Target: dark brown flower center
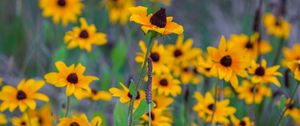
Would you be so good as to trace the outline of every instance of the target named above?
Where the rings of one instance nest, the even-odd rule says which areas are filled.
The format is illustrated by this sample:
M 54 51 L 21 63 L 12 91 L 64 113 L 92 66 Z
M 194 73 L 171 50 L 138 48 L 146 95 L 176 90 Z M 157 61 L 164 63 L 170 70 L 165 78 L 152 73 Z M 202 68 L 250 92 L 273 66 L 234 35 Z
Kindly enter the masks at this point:
M 43 121 L 41 117 L 39 117 L 38 122 L 39 124 L 43 124 Z
M 287 109 L 293 109 L 294 107 L 294 105 L 292 104 L 288 104 L 287 107 Z
M 157 13 L 154 13 L 150 19 L 151 24 L 152 24 L 158 27 L 163 28 L 166 26 L 167 22 L 166 14 L 166 10 L 163 8 L 161 8 L 161 9 L 156 12 Z
M 21 90 L 18 90 L 17 95 L 17 100 L 23 100 L 27 98 L 27 96 L 25 92 Z
M 97 91 L 95 89 L 91 89 L 92 94 L 95 95 L 97 94 Z
M 59 7 L 64 7 L 66 5 L 66 1 L 64 0 L 58 0 L 57 3 L 57 5 L 61 6 Z
M 138 91 L 137 94 L 137 95 L 135 99 L 138 100 L 140 99 L 140 95 Z M 132 99 L 132 94 L 131 96 L 130 92 L 128 92 L 127 96 L 131 98 L 129 99 Z
M 253 87 L 250 89 L 251 93 L 257 93 L 258 92 L 258 88 L 254 87 Z
M 241 121 L 239 124 L 239 126 L 246 126 L 246 122 L 245 121 Z
M 227 55 L 223 57 L 222 58 L 220 61 L 221 64 L 226 67 L 230 67 L 232 63 L 232 58 L 228 55 Z
M 258 66 L 260 67 L 256 68 L 255 73 L 255 75 L 260 76 L 264 76 L 265 72 L 265 70 L 262 66 Z
M 168 86 L 168 82 L 167 79 L 163 78 L 165 79 L 161 79 L 159 83 L 160 83 L 161 86 Z
M 176 49 L 174 52 L 174 57 L 177 57 L 182 56 L 183 53 L 182 52 L 180 49 Z
M 276 19 L 275 25 L 278 26 L 282 25 L 281 24 L 281 20 L 280 19 Z
M 186 68 L 183 68 L 184 73 L 185 72 L 189 72 L 189 68 L 188 67 L 184 67 Z
M 153 62 L 158 62 L 160 58 L 160 55 L 156 52 L 154 52 L 150 54 L 150 56 Z
M 151 115 L 151 117 L 152 122 L 155 118 L 154 113 L 151 112 L 150 117 Z M 147 111 L 146 115 L 149 116 L 149 113 Z
M 253 49 L 253 43 L 252 43 L 249 41 L 248 41 L 245 46 L 247 49 Z
M 196 67 L 194 67 L 193 70 L 194 74 L 198 74 L 199 73 Z
M 215 111 L 216 107 L 214 106 L 216 105 L 212 103 L 208 105 L 207 108 L 212 111 Z
M 77 84 L 78 82 L 78 77 L 76 73 L 72 73 L 68 75 L 67 80 L 69 82 L 73 84 Z
M 26 126 L 26 122 L 24 121 L 22 121 L 21 124 L 21 126 Z
M 80 126 L 77 122 L 73 122 L 69 125 L 72 126 Z
M 212 69 L 210 68 L 205 68 L 206 71 L 210 71 Z
M 80 33 L 79 37 L 85 39 L 86 39 L 90 36 L 89 35 L 87 30 L 82 30 Z

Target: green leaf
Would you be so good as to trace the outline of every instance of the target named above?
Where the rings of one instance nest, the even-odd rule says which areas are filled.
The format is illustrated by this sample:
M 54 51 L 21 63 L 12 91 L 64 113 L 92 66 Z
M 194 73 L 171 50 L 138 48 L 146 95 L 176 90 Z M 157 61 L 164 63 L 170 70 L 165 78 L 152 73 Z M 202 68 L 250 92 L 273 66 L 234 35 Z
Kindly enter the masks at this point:
M 133 98 L 134 96 L 134 99 L 137 95 L 137 92 L 135 84 L 132 80 L 129 87 L 129 91 Z
M 280 99 L 280 103 L 279 106 L 280 110 L 283 110 L 286 105 L 287 100 L 286 97 L 282 96 Z
M 126 114 L 127 112 L 121 104 L 120 102 L 117 102 L 114 108 L 114 122 L 116 126 L 122 126 L 127 125 L 127 114 Z
M 145 99 L 143 99 L 136 110 L 134 111 L 134 115 L 133 115 L 135 122 L 139 120 L 141 116 L 147 112 L 148 112 L 148 105 Z M 154 104 L 152 102 L 151 104 L 151 108 L 153 108 Z
M 111 55 L 112 61 L 112 65 L 113 63 L 112 68 L 113 72 L 117 73 L 122 67 L 125 63 L 127 56 L 128 50 L 127 46 L 124 41 L 120 41 L 117 43 L 116 44 L 112 51 Z
M 60 48 L 56 50 L 54 54 L 53 59 L 55 61 L 64 61 L 66 59 L 67 55 L 67 50 L 64 44 L 63 46 L 59 47 Z

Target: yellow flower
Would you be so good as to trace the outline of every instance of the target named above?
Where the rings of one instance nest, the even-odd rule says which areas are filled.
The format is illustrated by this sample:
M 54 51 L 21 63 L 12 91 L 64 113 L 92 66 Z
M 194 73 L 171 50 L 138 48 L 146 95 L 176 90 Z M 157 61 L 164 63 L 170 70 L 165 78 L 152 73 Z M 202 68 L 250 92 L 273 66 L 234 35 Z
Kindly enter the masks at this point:
M 118 97 L 120 98 L 120 102 L 126 104 L 127 104 L 131 101 L 132 95 L 130 93 L 128 88 L 122 83 L 120 83 L 120 84 L 123 89 L 123 90 L 117 88 L 113 88 L 115 87 L 109 89 L 109 91 L 114 97 Z M 141 90 L 137 92 L 137 95 L 134 102 L 134 108 L 137 108 L 140 103 L 144 98 L 145 100 L 145 92 L 142 90 Z
M 172 122 L 172 119 L 169 117 L 163 114 L 163 110 L 159 109 L 153 109 L 151 112 L 151 125 L 154 126 L 171 126 Z M 141 118 L 141 123 L 145 125 L 142 126 L 144 126 L 148 125 L 149 117 L 149 113 L 145 113 Z
M 103 45 L 107 43 L 106 34 L 102 33 L 98 33 L 95 25 L 88 25 L 88 24 L 85 18 L 80 18 L 81 27 L 76 27 L 71 31 L 67 32 L 64 38 L 64 41 L 67 45 L 68 43 L 68 49 L 73 49 L 71 48 L 79 47 L 80 49 L 84 49 L 88 52 L 90 52 L 92 48 L 92 45 L 99 45 L 97 46 Z
M 3 125 L 7 123 L 7 120 L 5 114 L 1 113 L 0 114 L 0 125 Z
M 293 62 L 289 62 L 288 64 L 288 68 L 293 72 L 294 76 L 295 79 L 299 81 L 300 81 L 300 59 L 298 60 Z
M 208 53 L 209 57 L 211 57 L 213 62 L 211 70 L 211 71 L 217 75 L 219 79 L 223 79 L 227 82 L 230 81 L 231 85 L 235 88 L 239 87 L 238 86 L 238 80 L 237 76 L 245 77 L 249 76 L 245 70 L 246 67 L 248 67 L 248 63 L 249 61 L 247 56 L 243 55 L 243 50 L 232 48 L 231 48 L 226 44 L 228 44 L 225 39 L 223 35 L 220 41 L 218 49 L 213 47 L 208 47 Z
M 51 72 L 45 75 L 44 77 L 48 83 L 49 83 L 57 87 L 66 87 L 66 94 L 67 96 L 71 96 L 73 94 L 78 99 L 82 99 L 86 90 L 90 92 L 91 90 L 89 86 L 90 83 L 95 80 L 98 80 L 98 78 L 94 76 L 85 76 L 83 75 L 85 71 L 86 68 L 80 64 L 78 64 L 75 68 L 75 65 L 73 63 L 72 65 L 68 67 L 61 61 L 57 61 L 55 64 L 55 65 L 58 70 L 58 72 Z
M 276 71 L 281 67 L 278 65 L 267 68 L 267 63 L 265 59 L 263 59 L 261 63 L 262 64 L 258 64 L 253 61 L 249 69 L 248 70 L 249 73 L 253 75 L 251 78 L 251 81 L 256 84 L 259 83 L 272 83 L 279 87 L 280 87 L 280 83 L 277 78 L 277 76 L 281 76 L 283 75 L 279 72 Z
M 268 13 L 264 15 L 263 19 L 263 23 L 266 28 L 268 34 L 273 35 L 279 38 L 288 39 L 290 35 L 291 25 L 291 24 L 282 17 L 276 17 L 270 13 Z
M 162 8 L 153 14 L 147 14 L 147 8 L 142 6 L 137 6 L 139 7 L 131 7 L 130 10 L 132 14 L 129 20 L 137 23 L 140 24 L 142 29 L 145 32 L 143 33 L 148 33 L 148 31 L 155 31 L 159 33 L 164 35 L 173 34 L 182 34 L 183 32 L 184 31 L 182 26 L 174 22 L 173 21 L 173 17 L 167 17 L 166 14 L 166 10 L 163 8 Z
M 294 62 L 300 60 L 300 54 L 299 52 L 300 48 L 300 44 L 296 43 L 296 45 L 295 43 L 291 49 L 290 49 L 286 47 L 283 48 L 283 52 L 284 58 L 282 61 L 282 65 L 286 67 L 288 67 L 288 66 L 290 62 Z
M 214 77 L 215 75 L 216 74 L 212 72 L 211 69 L 213 65 L 213 61 L 212 61 L 211 57 L 207 56 L 209 55 L 204 55 L 204 57 L 202 56 L 198 56 L 197 59 L 197 71 L 201 74 L 207 77 Z
M 254 122 L 251 122 L 250 118 L 249 117 L 245 117 L 240 120 L 233 115 L 231 116 L 230 116 L 233 126 L 254 126 Z
M 157 109 L 165 110 L 166 109 L 174 102 L 174 99 L 163 95 L 157 95 L 156 93 L 152 93 L 153 103 L 155 104 L 154 108 Z
M 175 76 L 180 78 L 180 80 L 182 83 L 183 84 L 188 84 L 190 83 L 195 84 L 199 84 L 200 80 L 201 82 L 201 77 L 196 66 L 197 66 L 195 61 L 191 60 L 187 61 L 189 62 L 185 62 L 173 68 L 174 74 Z
M 62 118 L 60 119 L 58 125 L 56 126 L 101 126 L 102 124 L 102 119 L 98 116 L 94 117 L 90 123 L 86 115 L 84 114 L 82 114 L 78 116 L 73 116 L 69 118 Z
M 300 109 L 298 108 L 292 103 L 293 104 L 290 104 L 286 106 L 287 108 L 286 113 L 285 111 L 285 116 L 290 116 L 291 117 L 295 120 L 299 120 L 300 118 Z
M 111 93 L 110 93 L 106 91 L 99 91 L 92 89 L 88 96 L 91 97 L 89 98 L 95 101 L 101 100 L 105 101 L 109 101 L 113 98 L 112 97 Z
M 38 122 L 38 118 L 34 117 L 29 119 L 28 116 L 29 115 L 24 114 L 20 117 L 13 117 L 12 120 L 12 125 L 15 126 L 39 126 Z
M 71 23 L 76 22 L 77 18 L 81 13 L 83 8 L 83 3 L 82 5 L 81 0 L 40 0 L 39 3 L 39 7 L 42 9 L 44 18 L 45 17 L 52 17 L 54 23 L 58 23 L 61 21 L 65 27 L 68 23 L 73 22 Z
M 196 98 L 197 102 L 197 103 L 193 108 L 194 111 L 198 112 L 198 116 L 206 122 L 211 122 L 211 119 L 213 124 L 216 123 L 220 123 L 224 125 L 228 125 L 229 123 L 229 119 L 228 121 L 227 117 L 233 115 L 236 111 L 237 110 L 233 107 L 230 107 L 229 104 L 230 101 L 228 99 L 220 101 L 217 101 L 215 102 L 213 97 L 211 93 L 207 92 L 203 97 L 199 92 L 195 92 L 194 97 Z
M 221 95 L 225 98 L 229 98 L 233 93 L 231 88 L 229 87 L 223 87 L 225 88 L 218 87 L 217 90 L 216 94 L 217 93 L 216 95 L 218 96 L 222 96 Z M 215 88 L 211 88 L 210 91 L 212 94 L 215 94 L 216 89 Z
M 165 73 L 169 73 L 170 70 L 169 69 L 166 64 L 171 60 L 170 56 L 168 56 L 168 52 L 167 54 L 164 47 L 162 44 L 158 44 L 158 41 L 154 41 L 154 43 L 151 51 L 149 55 L 149 57 L 151 57 L 153 65 L 153 72 L 158 74 Z M 140 47 L 142 52 L 137 52 L 137 55 L 135 59 L 136 62 L 139 63 L 143 64 L 146 55 L 147 49 L 147 48 L 144 41 L 140 41 L 139 44 Z
M 40 89 L 44 86 L 45 82 L 41 80 L 28 79 L 27 81 L 23 80 L 20 81 L 17 87 L 17 89 L 11 86 L 7 85 L 3 87 L 0 93 L 0 100 L 2 100 L 3 101 L 1 105 L 1 111 L 3 111 L 9 108 L 10 113 L 11 112 L 15 110 L 15 108 L 19 107 L 20 111 L 23 112 L 29 107 L 31 109 L 35 109 L 36 107 L 36 101 L 34 100 L 39 100 L 47 102 L 49 101 L 48 97 L 44 94 L 37 92 Z
M 232 48 L 244 50 L 245 55 L 251 59 L 252 60 L 256 60 L 258 56 L 259 51 L 261 53 L 259 54 L 264 54 L 268 52 L 270 52 L 272 47 L 270 45 L 266 40 L 258 41 L 259 35 L 260 34 L 256 33 L 254 35 L 248 36 L 244 34 L 234 35 L 236 34 L 231 35 L 231 37 L 229 41 L 229 45 L 234 47 L 232 47 Z
M 108 11 L 109 15 L 110 22 L 114 24 L 118 22 L 123 25 L 125 25 L 127 22 L 130 15 L 131 14 L 129 9 L 130 7 L 134 7 L 135 3 L 135 0 L 104 0 L 104 3 Z
M 181 94 L 181 88 L 179 84 L 180 84 L 180 82 L 174 78 L 173 79 L 172 75 L 168 74 L 163 74 L 159 75 L 155 74 L 154 76 L 153 74 L 153 82 L 152 80 L 153 85 L 153 89 L 157 89 L 158 95 L 170 96 L 168 95 L 170 95 L 174 97 L 180 94 Z
M 246 80 L 244 80 L 243 79 L 242 84 L 237 90 L 240 99 L 244 99 L 247 104 L 252 104 L 254 99 L 256 104 L 257 104 L 261 103 L 264 97 L 270 97 L 272 93 L 270 88 L 269 88 L 265 86 L 260 84 L 256 84 L 256 85 Z
M 29 112 L 30 116 L 30 118 L 37 118 L 38 120 L 38 122 L 39 126 L 51 126 L 53 125 L 52 120 L 53 122 L 52 118 L 54 117 L 52 117 L 50 105 L 46 105 L 44 106 L 38 110 L 34 111 L 35 110 L 32 110 Z
M 152 2 L 156 3 L 160 3 L 166 6 L 170 6 L 170 5 L 172 1 L 173 0 L 149 0 Z

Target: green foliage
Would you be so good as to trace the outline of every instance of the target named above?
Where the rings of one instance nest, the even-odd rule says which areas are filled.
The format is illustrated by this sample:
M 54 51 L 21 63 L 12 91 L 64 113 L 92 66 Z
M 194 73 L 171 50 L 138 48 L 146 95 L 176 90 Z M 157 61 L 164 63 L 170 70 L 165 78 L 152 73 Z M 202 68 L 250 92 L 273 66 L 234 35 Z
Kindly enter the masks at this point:
M 127 118 L 126 114 L 128 110 L 124 109 L 128 107 L 123 107 L 121 103 L 119 102 L 117 102 L 114 108 L 114 124 L 117 126 L 123 126 L 127 125 Z

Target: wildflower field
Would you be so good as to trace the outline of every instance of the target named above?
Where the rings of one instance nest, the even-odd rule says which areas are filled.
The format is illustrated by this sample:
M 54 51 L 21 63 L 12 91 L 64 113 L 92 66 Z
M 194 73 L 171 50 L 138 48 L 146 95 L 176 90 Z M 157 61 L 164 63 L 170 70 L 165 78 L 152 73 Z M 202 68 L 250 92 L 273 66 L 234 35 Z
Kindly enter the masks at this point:
M 300 29 L 299 0 L 123 0 L 0 0 L 0 125 L 7 126 L 209 126 L 300 126 L 300 92 L 298 88 L 300 84 Z

